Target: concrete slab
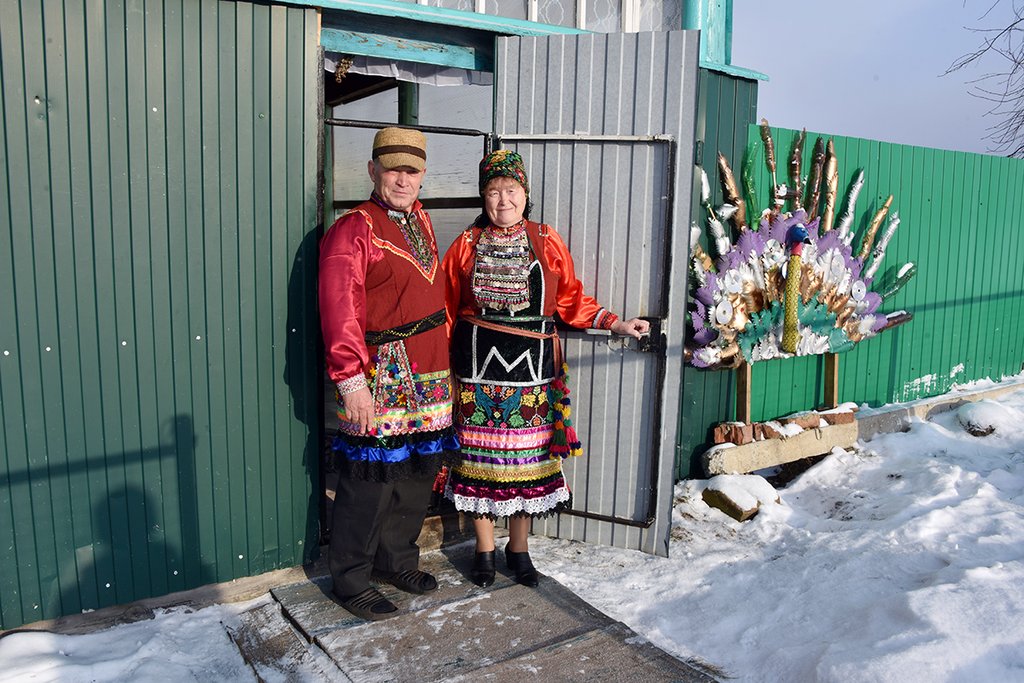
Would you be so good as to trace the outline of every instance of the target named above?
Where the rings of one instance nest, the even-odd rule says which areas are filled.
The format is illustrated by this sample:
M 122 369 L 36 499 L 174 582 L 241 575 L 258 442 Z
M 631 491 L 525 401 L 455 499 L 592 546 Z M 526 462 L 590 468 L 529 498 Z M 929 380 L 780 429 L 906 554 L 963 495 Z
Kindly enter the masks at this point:
M 424 596 L 407 595 L 387 586 L 381 590 L 401 608 L 401 616 L 381 622 L 365 622 L 354 618 L 330 599 L 326 577 L 271 590 L 292 623 L 331 657 L 345 676 L 358 681 L 409 681 L 502 680 L 542 673 L 556 680 L 616 681 L 639 680 L 713 681 L 710 676 L 655 647 L 624 625 L 609 618 L 545 575 L 536 590 L 518 585 L 505 572 L 501 558 L 495 584 L 485 589 L 473 585 L 466 576 L 472 560 L 472 543 L 424 554 L 420 567 L 438 577 L 439 589 Z
M 325 683 L 341 678 L 342 674 L 331 660 L 299 639 L 295 631 L 282 615 L 280 605 L 276 603 L 268 603 L 242 613 L 237 625 L 227 626 L 226 630 L 245 660 L 251 667 L 261 681 L 274 680 L 302 680 L 312 683 L 321 681 Z
M 529 679 L 610 683 L 648 683 L 676 681 L 695 682 L 714 682 L 714 678 L 706 673 L 683 663 L 639 636 L 623 624 L 616 622 L 597 630 L 586 632 L 574 638 L 564 640 L 542 649 L 449 679 L 453 683 L 467 681 L 507 681 Z

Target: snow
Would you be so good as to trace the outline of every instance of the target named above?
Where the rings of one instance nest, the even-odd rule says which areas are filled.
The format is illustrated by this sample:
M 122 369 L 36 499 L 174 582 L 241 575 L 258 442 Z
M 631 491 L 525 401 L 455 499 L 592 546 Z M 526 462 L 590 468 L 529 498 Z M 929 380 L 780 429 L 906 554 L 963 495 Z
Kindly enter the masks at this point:
M 1024 543 L 1024 390 L 994 402 L 981 401 L 974 410 L 996 424 L 1013 427 L 982 438 L 970 436 L 959 424 L 959 410 L 942 413 L 927 422 L 915 420 L 909 432 L 878 436 L 855 452 L 835 451 L 780 492 L 780 504 L 764 503 L 755 519 L 741 524 L 703 503 L 700 494 L 707 482 L 687 481 L 677 485 L 669 559 L 544 539 L 532 541 L 539 567 L 588 601 L 674 654 L 711 663 L 739 681 L 961 681 L 1024 679 Z
M 30 681 L 256 681 L 255 676 L 227 634 L 223 624 L 232 624 L 240 613 L 270 600 L 268 595 L 254 601 L 215 606 L 199 610 L 182 607 L 159 610 L 154 619 L 122 625 L 87 635 L 61 635 L 49 633 L 15 633 L 0 639 L 0 683 Z
M 669 558 L 540 537 L 531 538 L 531 551 L 540 570 L 673 655 L 705 662 L 738 681 L 1024 681 L 1024 452 L 1024 394 L 1023 390 L 912 422 L 909 432 L 881 435 L 848 452 L 839 448 L 773 496 L 761 477 L 715 478 L 722 484 L 761 501 L 759 515 L 740 524 L 702 501 L 701 492 L 713 482 L 689 479 L 676 485 Z M 222 628 L 249 605 L 220 605 L 193 612 L 178 608 L 162 612 L 153 619 L 79 637 L 20 632 L 0 639 L 0 680 L 255 680 Z M 996 427 L 988 437 L 972 437 L 960 424 L 965 420 Z
M 768 481 L 760 476 L 751 474 L 745 475 L 727 475 L 723 474 L 714 477 L 707 481 L 705 488 L 719 491 L 733 501 L 741 510 L 751 510 L 756 508 L 761 504 L 775 503 L 778 499 L 778 494 Z

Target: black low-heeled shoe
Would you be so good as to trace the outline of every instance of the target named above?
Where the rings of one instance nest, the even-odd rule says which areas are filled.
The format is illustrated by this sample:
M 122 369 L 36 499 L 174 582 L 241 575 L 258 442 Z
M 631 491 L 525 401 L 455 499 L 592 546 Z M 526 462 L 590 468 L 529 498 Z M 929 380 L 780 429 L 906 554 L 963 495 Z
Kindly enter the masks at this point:
M 495 550 L 483 552 L 476 552 L 473 567 L 471 573 L 471 580 L 477 585 L 481 587 L 486 587 L 493 584 L 495 577 Z
M 506 546 L 505 553 L 505 557 L 508 568 L 514 572 L 517 583 L 529 587 L 536 587 L 539 582 L 538 573 L 533 564 L 528 552 L 510 552 Z

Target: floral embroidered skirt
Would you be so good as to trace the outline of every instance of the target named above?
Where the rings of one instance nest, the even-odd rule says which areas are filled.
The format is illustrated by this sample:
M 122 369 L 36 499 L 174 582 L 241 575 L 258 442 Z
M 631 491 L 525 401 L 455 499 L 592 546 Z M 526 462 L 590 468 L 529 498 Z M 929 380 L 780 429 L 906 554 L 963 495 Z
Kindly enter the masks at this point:
M 515 353 L 516 344 L 503 335 L 504 339 L 487 339 L 494 334 L 477 329 L 470 344 L 477 344 L 477 353 L 453 354 L 453 364 L 459 377 L 453 409 L 453 421 L 461 446 L 461 460 L 450 472 L 445 488 L 445 496 L 454 502 L 457 509 L 477 517 L 546 516 L 571 507 L 571 494 L 562 472 L 562 461 L 569 451 L 556 445 L 556 433 L 564 428 L 561 403 L 566 392 L 561 378 L 528 381 L 520 374 L 512 372 L 505 383 L 494 379 L 495 365 L 481 368 L 481 349 L 497 344 L 508 353 Z M 547 346 L 531 356 L 550 358 L 551 343 L 548 339 Z M 534 374 L 549 377 L 554 373 L 549 359 L 546 368 Z M 452 348 L 459 349 L 460 329 L 457 325 Z M 490 376 L 488 381 L 472 382 L 474 376 Z M 536 349 L 538 342 L 515 339 Z M 505 372 L 504 364 L 497 364 L 498 371 Z

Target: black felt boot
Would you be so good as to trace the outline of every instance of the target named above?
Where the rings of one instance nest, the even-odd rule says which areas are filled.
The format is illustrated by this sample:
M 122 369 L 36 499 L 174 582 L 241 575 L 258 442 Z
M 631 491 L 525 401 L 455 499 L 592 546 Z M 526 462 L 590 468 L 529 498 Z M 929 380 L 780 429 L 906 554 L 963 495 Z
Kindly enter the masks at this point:
M 531 560 L 528 552 L 510 552 L 506 545 L 505 552 L 505 556 L 507 567 L 514 572 L 516 581 L 522 585 L 530 587 L 536 587 L 539 582 L 538 574 Z
M 471 573 L 471 579 L 477 586 L 486 587 L 492 585 L 495 578 L 495 550 L 483 552 L 476 552 L 473 567 Z

